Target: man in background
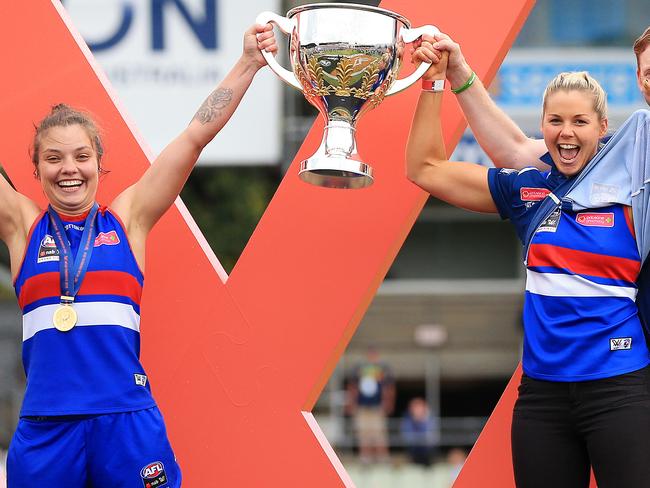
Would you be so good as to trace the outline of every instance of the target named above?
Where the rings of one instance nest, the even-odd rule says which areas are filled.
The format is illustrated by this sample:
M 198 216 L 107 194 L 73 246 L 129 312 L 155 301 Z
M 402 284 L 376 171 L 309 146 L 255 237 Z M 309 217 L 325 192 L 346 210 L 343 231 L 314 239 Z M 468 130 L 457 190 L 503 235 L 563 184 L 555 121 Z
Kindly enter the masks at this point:
M 355 368 L 348 386 L 348 400 L 347 404 L 348 412 L 354 419 L 354 427 L 359 450 L 360 460 L 364 465 L 374 461 L 383 463 L 389 459 L 388 440 L 388 416 L 394 411 L 395 391 L 392 373 L 388 365 L 380 360 L 379 351 L 374 347 L 369 347 L 364 361 Z

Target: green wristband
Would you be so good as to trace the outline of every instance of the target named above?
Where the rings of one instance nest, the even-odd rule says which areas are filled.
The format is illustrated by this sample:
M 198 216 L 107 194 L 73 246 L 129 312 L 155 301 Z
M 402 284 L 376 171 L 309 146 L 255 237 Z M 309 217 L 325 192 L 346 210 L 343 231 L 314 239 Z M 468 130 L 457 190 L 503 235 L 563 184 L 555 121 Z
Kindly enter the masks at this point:
M 457 94 L 461 93 L 469 88 L 475 81 L 477 77 L 474 71 L 473 73 L 473 70 L 467 81 L 463 85 L 458 88 L 454 89 L 453 88 L 451 89 L 452 93 Z

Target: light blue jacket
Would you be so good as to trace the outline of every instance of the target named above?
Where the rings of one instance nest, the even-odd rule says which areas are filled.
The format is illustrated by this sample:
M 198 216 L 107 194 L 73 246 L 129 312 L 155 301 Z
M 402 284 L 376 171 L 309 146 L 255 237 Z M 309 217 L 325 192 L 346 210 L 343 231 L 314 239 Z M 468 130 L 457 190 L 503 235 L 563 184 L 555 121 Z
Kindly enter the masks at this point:
M 637 245 L 642 261 L 646 259 L 650 250 L 650 110 L 638 110 L 623 124 L 574 180 L 569 190 L 562 199 L 564 204 L 570 204 L 575 211 L 602 207 L 617 203 L 632 206 Z

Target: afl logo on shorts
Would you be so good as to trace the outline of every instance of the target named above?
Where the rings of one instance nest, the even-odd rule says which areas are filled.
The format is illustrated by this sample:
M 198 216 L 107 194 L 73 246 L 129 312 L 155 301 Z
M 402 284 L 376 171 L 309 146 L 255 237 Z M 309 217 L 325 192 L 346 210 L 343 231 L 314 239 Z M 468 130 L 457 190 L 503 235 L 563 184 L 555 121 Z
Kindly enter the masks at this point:
M 40 263 L 52 261 L 59 261 L 59 251 L 56 245 L 54 238 L 50 235 L 45 235 L 41 242 L 40 242 L 37 260 L 37 264 Z
M 140 473 L 145 488 L 154 488 L 161 487 L 166 484 L 167 484 L 168 480 L 166 476 L 163 463 L 159 461 L 156 461 L 145 466 Z

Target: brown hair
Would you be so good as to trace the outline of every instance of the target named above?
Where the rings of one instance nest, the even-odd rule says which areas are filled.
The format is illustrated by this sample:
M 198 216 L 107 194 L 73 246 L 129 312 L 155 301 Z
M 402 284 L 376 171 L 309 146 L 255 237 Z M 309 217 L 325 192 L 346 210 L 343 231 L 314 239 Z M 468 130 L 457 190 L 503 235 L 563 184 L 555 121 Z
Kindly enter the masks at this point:
M 86 132 L 90 139 L 97 156 L 99 171 L 103 172 L 101 165 L 101 159 L 104 152 L 99 130 L 97 126 L 90 115 L 82 111 L 76 110 L 65 104 L 58 104 L 52 107 L 51 111 L 35 128 L 35 133 L 32 148 L 32 163 L 37 166 L 38 162 L 41 138 L 48 130 L 54 127 L 65 127 L 75 125 L 80 125 Z
M 580 71 L 578 72 L 563 72 L 557 75 L 554 79 L 550 81 L 545 90 L 543 98 L 543 109 L 545 113 L 547 99 L 552 94 L 558 91 L 570 91 L 574 90 L 587 93 L 593 95 L 593 107 L 600 120 L 607 118 L 607 101 L 606 94 L 600 84 L 586 71 Z
M 633 45 L 633 49 L 637 59 L 637 67 L 639 64 L 639 56 L 647 49 L 650 44 L 650 25 L 636 40 Z

